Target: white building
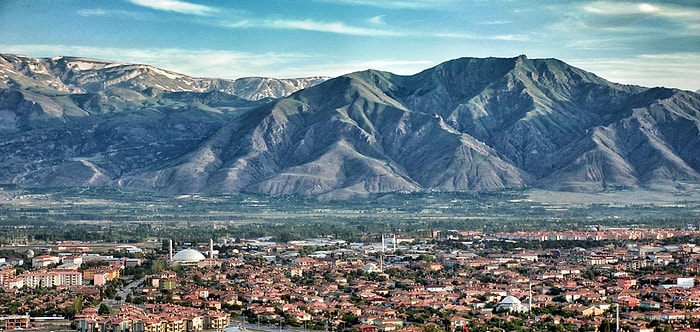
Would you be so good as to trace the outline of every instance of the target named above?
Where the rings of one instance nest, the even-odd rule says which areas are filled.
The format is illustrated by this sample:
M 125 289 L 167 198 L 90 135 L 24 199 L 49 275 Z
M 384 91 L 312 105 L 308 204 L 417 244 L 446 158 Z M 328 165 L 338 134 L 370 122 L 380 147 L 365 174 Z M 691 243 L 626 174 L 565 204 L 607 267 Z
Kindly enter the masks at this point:
M 23 273 L 17 277 L 22 280 L 22 286 L 26 286 L 30 288 L 42 287 L 65 286 L 79 286 L 83 284 L 82 279 L 82 273 L 72 270 L 53 270 L 51 271 L 38 271 Z
M 375 264 L 370 262 L 365 265 L 363 269 L 365 273 L 379 273 L 383 272 L 380 267 L 379 267 Z
M 499 304 L 497 307 L 497 311 L 523 312 L 529 311 L 527 306 L 523 305 L 519 299 L 513 296 L 506 296 Z
M 45 255 L 41 255 L 43 256 L 37 256 L 32 258 L 32 267 L 35 268 L 39 268 L 46 267 L 52 264 L 59 264 L 61 260 L 60 259 L 59 257 L 55 256 Z

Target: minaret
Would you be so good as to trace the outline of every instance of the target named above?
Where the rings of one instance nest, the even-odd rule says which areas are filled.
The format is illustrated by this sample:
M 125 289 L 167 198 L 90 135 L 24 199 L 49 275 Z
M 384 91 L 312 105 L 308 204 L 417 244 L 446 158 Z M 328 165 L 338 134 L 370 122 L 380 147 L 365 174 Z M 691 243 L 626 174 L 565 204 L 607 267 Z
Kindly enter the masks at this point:
M 172 239 L 169 239 L 169 261 L 173 262 L 173 243 Z
M 383 274 L 384 271 L 383 270 L 383 261 L 384 263 L 383 258 L 384 260 L 383 252 L 380 257 L 380 270 Z
M 210 238 L 209 254 L 209 258 L 212 259 L 214 258 L 213 249 L 213 239 Z
M 381 239 L 381 241 L 382 255 L 385 251 L 385 236 L 382 232 Z
M 385 251 L 385 242 L 384 244 L 385 237 L 383 233 L 382 233 L 381 237 L 382 251 L 380 254 L 380 270 L 383 274 L 383 262 Z

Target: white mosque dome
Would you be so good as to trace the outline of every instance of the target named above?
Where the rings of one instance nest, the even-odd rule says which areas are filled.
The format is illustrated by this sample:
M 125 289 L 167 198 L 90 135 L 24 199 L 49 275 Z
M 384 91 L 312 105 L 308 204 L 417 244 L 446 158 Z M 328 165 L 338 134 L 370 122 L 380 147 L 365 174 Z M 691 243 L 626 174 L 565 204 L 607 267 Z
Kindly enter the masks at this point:
M 382 272 L 380 268 L 375 264 L 370 262 L 365 265 L 363 269 L 365 271 L 363 272 L 371 273 L 375 273 Z
M 499 304 L 497 307 L 498 310 L 504 310 L 514 312 L 523 312 L 528 311 L 528 308 L 524 305 L 523 305 L 519 299 L 513 296 L 506 296 Z
M 501 304 L 521 305 L 521 301 L 517 298 L 513 296 L 507 296 L 499 303 Z
M 205 259 L 206 258 L 203 254 L 198 251 L 194 249 L 185 249 L 180 251 L 172 257 L 173 262 L 198 262 Z

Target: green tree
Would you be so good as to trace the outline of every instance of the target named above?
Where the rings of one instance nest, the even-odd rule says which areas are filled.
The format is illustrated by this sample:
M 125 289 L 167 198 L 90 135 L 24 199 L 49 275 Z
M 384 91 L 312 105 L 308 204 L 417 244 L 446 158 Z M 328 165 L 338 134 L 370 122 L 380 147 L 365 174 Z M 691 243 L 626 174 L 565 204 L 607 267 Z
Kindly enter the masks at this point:
M 612 331 L 612 327 L 610 322 L 606 319 L 604 319 L 601 323 L 599 327 L 598 331 L 603 332 L 610 332 Z
M 83 307 L 83 300 L 82 296 L 78 295 L 75 299 L 72 304 L 72 305 L 67 306 L 64 310 L 64 316 L 69 317 L 67 318 L 72 318 L 78 313 L 82 311 Z
M 673 326 L 671 325 L 667 325 L 663 327 L 659 327 L 661 326 L 655 328 L 655 331 L 664 332 L 672 332 L 673 330 Z
M 355 314 L 347 312 L 343 314 L 342 319 L 347 325 L 353 325 L 358 323 L 359 321 L 358 317 Z
M 98 309 L 98 314 L 101 315 L 109 315 L 110 313 L 110 309 L 105 303 L 101 303 Z
M 423 327 L 424 332 L 445 332 L 445 329 L 441 327 L 436 324 L 428 324 Z

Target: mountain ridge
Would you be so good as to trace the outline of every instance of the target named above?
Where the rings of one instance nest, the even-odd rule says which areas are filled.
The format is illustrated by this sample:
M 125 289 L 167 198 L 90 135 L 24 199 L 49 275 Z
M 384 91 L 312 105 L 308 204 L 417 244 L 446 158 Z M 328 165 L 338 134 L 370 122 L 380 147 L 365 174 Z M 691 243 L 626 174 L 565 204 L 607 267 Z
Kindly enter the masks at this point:
M 221 91 L 254 101 L 266 98 L 280 98 L 305 87 L 320 83 L 328 78 L 320 76 L 291 79 L 280 79 L 256 77 L 244 77 L 237 79 L 205 78 L 197 78 L 147 65 L 116 62 L 96 59 L 66 56 L 49 58 L 33 58 L 20 55 L 0 54 L 0 72 L 7 72 L 10 68 L 31 81 L 29 85 L 37 88 L 72 93 L 96 93 L 118 88 L 124 88 L 153 96 L 161 92 L 200 92 Z M 10 87 L 5 81 L 4 87 Z M 22 85 L 26 88 L 28 84 L 26 82 Z M 40 79 L 44 81 L 35 82 Z
M 487 190 L 511 188 L 531 188 L 592 192 L 621 187 L 681 190 L 689 183 L 700 182 L 700 153 L 694 147 L 700 146 L 700 96 L 688 91 L 616 84 L 556 59 L 529 59 L 523 55 L 512 58 L 462 58 L 450 60 L 414 75 L 399 75 L 370 69 L 327 79 L 296 81 L 293 92 L 279 98 L 269 91 L 281 91 L 279 80 L 262 78 L 240 81 L 238 88 L 207 83 L 166 71 L 102 62 L 92 65 L 100 81 L 69 74 L 69 66 L 52 65 L 43 71 L 31 58 L 22 68 L 33 68 L 36 77 L 51 73 L 68 88 L 58 91 L 38 86 L 30 75 L 5 69 L 1 60 L 12 56 L 0 58 L 0 75 L 14 76 L 0 85 L 0 132 L 8 143 L 0 146 L 0 152 L 10 152 L 0 162 L 0 182 L 33 185 L 109 185 L 176 193 L 223 193 L 250 192 L 276 195 L 297 194 L 332 199 L 394 191 L 445 190 Z M 43 137 L 36 146 L 61 142 L 60 155 L 40 148 L 37 152 L 22 144 L 38 136 Z M 86 66 L 83 60 L 68 59 L 63 62 Z M 65 138 L 65 127 L 71 127 L 74 138 Z M 123 68 L 135 70 L 125 74 Z

